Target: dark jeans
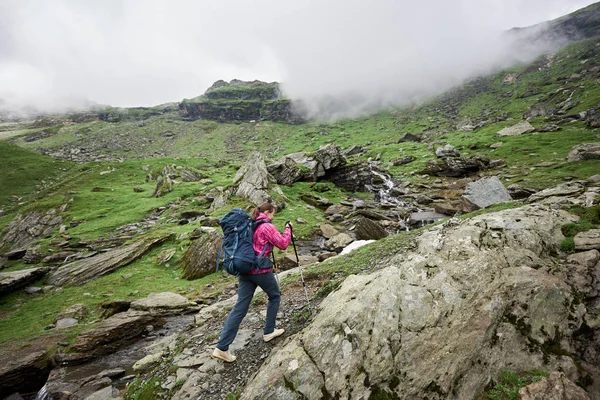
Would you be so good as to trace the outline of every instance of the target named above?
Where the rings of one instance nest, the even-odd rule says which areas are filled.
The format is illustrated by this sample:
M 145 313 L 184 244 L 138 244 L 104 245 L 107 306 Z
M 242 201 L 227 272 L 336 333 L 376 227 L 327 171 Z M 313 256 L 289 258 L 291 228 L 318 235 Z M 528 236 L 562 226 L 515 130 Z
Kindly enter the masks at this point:
M 275 322 L 280 302 L 280 290 L 273 271 L 268 273 L 252 275 L 240 275 L 238 278 L 238 296 L 237 303 L 229 314 L 226 321 L 219 340 L 217 346 L 220 350 L 227 351 L 230 344 L 234 341 L 240 324 L 247 313 L 257 285 L 267 294 L 268 300 L 266 320 L 264 330 L 264 334 L 268 334 L 273 332 L 275 328 Z

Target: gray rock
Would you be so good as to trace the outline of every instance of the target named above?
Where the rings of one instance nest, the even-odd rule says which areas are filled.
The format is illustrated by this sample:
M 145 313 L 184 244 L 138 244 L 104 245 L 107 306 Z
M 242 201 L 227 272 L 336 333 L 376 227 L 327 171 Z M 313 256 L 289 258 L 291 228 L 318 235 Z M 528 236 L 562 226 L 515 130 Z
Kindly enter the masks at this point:
M 487 207 L 491 205 L 504 203 L 512 200 L 511 196 L 500 180 L 495 176 L 493 177 L 485 178 L 468 184 L 462 197 L 464 204 L 464 210 L 468 212 Z
M 356 222 L 355 233 L 357 240 L 378 240 L 388 236 L 388 232 L 378 223 L 366 218 L 362 217 Z
M 410 214 L 409 221 L 409 225 L 413 227 L 423 227 L 423 226 L 437 221 L 446 218 L 448 218 L 448 214 L 449 213 L 442 213 L 435 211 L 423 211 L 421 212 L 415 212 Z M 454 215 L 452 214 L 458 213 L 459 210 L 455 210 L 457 211 L 450 214 L 449 215 Z M 444 211 L 449 211 L 448 209 Z
M 592 229 L 585 232 L 581 232 L 577 234 L 574 238 L 575 250 L 583 250 L 600 249 L 600 229 Z
M 130 311 L 123 313 L 118 313 L 104 320 L 97 326 L 79 335 L 75 341 L 71 348 L 72 353 L 60 354 L 55 356 L 56 361 L 62 365 L 76 364 L 86 360 L 91 360 L 100 356 L 110 354 L 144 333 L 148 325 L 161 323 L 158 318 L 146 312 L 140 312 Z
M 28 248 L 27 249 L 25 254 L 23 257 L 23 261 L 28 264 L 36 264 L 40 262 L 41 262 L 44 257 L 44 256 L 40 251 L 38 247 L 33 246 Z
M 51 362 L 47 342 L 42 345 L 39 341 L 35 341 L 28 346 L 11 351 L 9 355 L 3 353 L 2 362 L 0 365 L 0 399 L 17 392 L 22 393 L 30 393 L 32 387 L 39 388 L 43 386 L 46 380 L 47 375 L 51 367 Z
M 541 202 L 548 198 L 553 197 L 564 197 L 582 194 L 585 189 L 584 185 L 578 182 L 570 182 L 551 188 L 545 189 L 536 193 L 532 195 L 528 198 L 528 202 Z
M 339 146 L 333 144 L 329 144 L 319 148 L 315 153 L 310 155 L 306 153 L 294 153 L 285 156 L 268 166 L 269 173 L 273 175 L 277 182 L 281 184 L 288 185 L 300 180 L 309 181 L 315 181 L 324 176 L 328 171 L 346 164 L 346 160 Z
M 334 204 L 326 209 L 325 212 L 326 215 L 332 215 L 336 214 L 347 215 L 351 212 L 352 212 L 352 208 L 348 206 L 340 204 Z
M 585 143 L 574 146 L 570 151 L 567 157 L 568 161 L 574 161 L 587 160 L 600 159 L 600 143 Z
M 145 371 L 153 367 L 157 364 L 162 360 L 162 353 L 155 353 L 154 354 L 150 354 L 137 361 L 132 367 L 133 371 L 139 372 L 141 371 Z
M 460 157 L 460 152 L 453 146 L 449 144 L 445 145 L 437 148 L 435 152 L 436 156 L 436 157 L 440 158 L 453 157 Z
M 218 254 L 222 240 L 222 234 L 216 230 L 214 230 L 203 235 L 198 239 L 193 242 L 183 256 L 182 261 L 183 277 L 189 280 L 198 279 L 215 272 L 215 268 Z
M 325 247 L 333 251 L 340 252 L 345 247 L 350 244 L 353 240 L 347 233 L 341 233 L 329 239 L 325 244 Z
M 468 176 L 489 168 L 490 163 L 490 159 L 484 156 L 474 156 L 470 158 L 445 158 L 437 161 L 429 161 L 423 173 L 434 176 L 461 177 Z
M 58 329 L 62 329 L 71 327 L 76 325 L 80 322 L 77 319 L 73 318 L 61 318 L 56 321 L 55 326 Z
M 556 371 L 551 373 L 549 377 L 519 389 L 520 398 L 523 400 L 591 400 L 591 397 L 581 388 L 567 378 L 563 372 Z
M 175 254 L 177 250 L 177 249 L 173 248 L 171 249 L 166 249 L 161 251 L 157 257 L 157 264 L 162 265 L 166 264 Z
M 29 286 L 24 289 L 24 292 L 28 294 L 35 294 L 43 292 L 43 288 L 34 286 Z
M 341 232 L 337 231 L 334 227 L 328 224 L 320 224 L 319 227 L 320 230 L 322 235 L 323 236 L 328 239 L 329 239 L 335 236 Z
M 174 182 L 172 179 L 167 176 L 160 176 L 157 181 L 157 183 L 153 192 L 152 196 L 155 197 L 161 197 L 169 193 L 173 190 Z
M 506 188 L 511 198 L 516 199 L 523 199 L 527 198 L 533 194 L 536 193 L 536 190 L 531 188 L 524 187 L 520 185 L 516 184 L 511 184 Z
M 527 133 L 534 132 L 535 128 L 527 121 L 523 121 L 517 124 L 503 129 L 497 132 L 497 136 L 515 136 Z
M 97 391 L 86 397 L 84 400 L 117 400 L 122 399 L 119 390 L 111 386 L 108 386 L 104 388 Z
M 72 318 L 78 320 L 82 320 L 87 314 L 88 312 L 86 304 L 79 303 L 71 306 L 62 312 L 52 321 L 56 324 L 58 320 L 68 318 Z
M 105 252 L 89 258 L 72 262 L 62 266 L 49 276 L 48 283 L 55 286 L 68 286 L 72 285 L 79 286 L 89 282 L 99 277 L 112 272 L 119 268 L 128 264 L 139 258 L 154 247 L 159 245 L 168 239 L 171 235 L 166 235 L 158 237 L 148 237 L 137 241 L 129 245 Z
M 147 312 L 153 315 L 159 315 L 163 316 L 198 311 L 198 306 L 183 296 L 175 293 L 167 292 L 163 292 L 159 293 L 151 293 L 145 298 L 131 302 L 130 310 Z
M 67 203 L 60 207 L 51 209 L 46 212 L 33 212 L 26 215 L 18 214 L 5 229 L 4 234 L 0 243 L 0 249 L 4 249 L 9 248 L 8 252 L 15 250 L 25 250 L 34 242 L 42 238 L 47 237 L 59 227 L 63 220 L 62 213 L 67 209 Z
M 0 272 L 0 295 L 2 295 L 13 292 L 26 286 L 40 279 L 48 273 L 50 269 L 41 267 L 39 268 L 31 268 L 22 270 L 7 272 Z
M 568 352 L 576 352 L 579 329 L 583 326 L 586 309 L 569 277 L 570 268 L 556 259 L 555 254 L 563 238 L 560 226 L 574 219 L 568 213 L 539 204 L 479 216 L 463 221 L 452 219 L 422 233 L 408 248 L 383 261 L 382 269 L 368 275 L 349 276 L 338 289 L 323 300 L 312 322 L 273 353 L 246 387 L 242 395 L 243 399 L 289 398 L 319 399 L 324 397 L 353 398 L 368 398 L 376 392 L 403 399 L 430 398 L 434 387 L 437 398 L 475 398 L 501 370 L 557 369 L 575 363 L 568 355 L 546 353 L 541 344 L 552 344 L 557 334 L 561 335 L 560 347 Z M 598 374 L 589 369 L 580 372 L 574 367 L 569 369 L 575 379 L 588 372 L 595 381 Z
M 390 161 L 391 165 L 394 166 L 399 166 L 408 164 L 416 160 L 416 157 L 414 156 L 406 156 L 399 159 L 394 159 Z
M 245 198 L 257 206 L 265 202 L 269 202 L 274 203 L 274 199 L 268 192 L 269 184 L 273 179 L 268 172 L 262 154 L 255 152 L 250 156 L 246 162 L 238 171 L 233 179 L 234 184 L 238 184 L 236 195 Z M 280 209 L 282 205 L 278 205 Z

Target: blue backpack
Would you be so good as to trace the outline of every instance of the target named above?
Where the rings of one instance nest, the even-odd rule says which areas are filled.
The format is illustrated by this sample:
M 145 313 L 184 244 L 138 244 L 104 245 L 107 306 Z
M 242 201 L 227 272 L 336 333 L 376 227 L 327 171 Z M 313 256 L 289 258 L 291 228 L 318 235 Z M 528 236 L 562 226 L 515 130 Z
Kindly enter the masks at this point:
M 263 256 L 266 250 L 273 245 L 267 243 L 258 257 L 255 255 L 253 247 L 253 234 L 257 226 L 268 221 L 265 220 L 253 221 L 249 214 L 244 210 L 239 208 L 234 208 L 219 220 L 224 235 L 221 247 L 218 253 L 216 264 L 216 271 L 218 271 L 221 260 L 221 253 L 223 253 L 223 269 L 229 273 L 236 276 L 249 273 L 253 270 L 259 268 L 269 268 L 273 265 L 268 258 Z

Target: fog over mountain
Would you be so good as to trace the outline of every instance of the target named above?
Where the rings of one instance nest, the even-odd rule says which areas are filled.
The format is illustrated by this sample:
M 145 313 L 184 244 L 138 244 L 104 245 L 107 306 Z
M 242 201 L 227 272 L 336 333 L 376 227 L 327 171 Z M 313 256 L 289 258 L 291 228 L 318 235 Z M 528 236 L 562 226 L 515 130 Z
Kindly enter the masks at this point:
M 417 101 L 497 67 L 530 58 L 543 49 L 541 45 L 515 51 L 505 32 L 512 27 L 532 25 L 561 16 L 592 3 L 588 0 L 505 0 L 499 1 L 453 0 L 406 1 L 380 0 L 368 2 L 354 0 L 294 1 L 259 0 L 252 2 L 237 0 L 206 1 L 108 0 L 96 3 L 73 0 L 3 0 L 0 4 L 0 109 L 21 109 L 25 107 L 50 110 L 89 105 L 88 101 L 117 106 L 149 106 L 198 96 L 217 79 L 281 81 L 287 96 L 303 100 L 310 114 L 349 115 L 388 105 Z

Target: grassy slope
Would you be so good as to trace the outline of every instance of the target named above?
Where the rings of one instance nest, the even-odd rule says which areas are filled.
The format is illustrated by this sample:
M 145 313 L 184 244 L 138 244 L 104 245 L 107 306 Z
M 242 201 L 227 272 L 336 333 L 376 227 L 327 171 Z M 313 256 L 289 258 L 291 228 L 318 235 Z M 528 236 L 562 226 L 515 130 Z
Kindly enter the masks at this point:
M 210 121 L 183 121 L 175 114 L 167 114 L 142 121 L 105 122 L 97 121 L 63 125 L 50 137 L 30 142 L 24 141 L 26 135 L 44 126 L 22 130 L 7 130 L 2 134 L 23 148 L 0 141 L 2 153 L 0 205 L 7 202 L 12 194 L 27 195 L 42 179 L 53 180 L 41 192 L 24 198 L 25 204 L 17 208 L 8 208 L 8 215 L 0 218 L 0 228 L 8 223 L 17 211 L 55 206 L 71 200 L 67 215 L 70 221 L 86 222 L 67 230 L 68 235 L 83 240 L 95 238 L 112 233 L 118 226 L 139 221 L 153 210 L 171 203 L 179 204 L 178 212 L 200 207 L 193 199 L 217 186 L 228 186 L 246 154 L 255 149 L 263 149 L 272 158 L 298 151 L 314 151 L 323 144 L 334 143 L 345 148 L 355 145 L 365 146 L 366 151 L 361 160 L 380 155 L 383 163 L 408 155 L 415 155 L 418 160 L 405 166 L 389 167 L 389 171 L 396 179 L 417 182 L 429 182 L 435 178 L 421 176 L 420 172 L 435 156 L 429 146 L 450 143 L 461 149 L 464 156 L 479 154 L 507 160 L 508 168 L 502 171 L 506 183 L 519 182 L 526 186 L 542 188 L 561 182 L 567 177 L 583 178 L 598 173 L 597 162 L 590 161 L 562 164 L 572 145 L 599 140 L 598 131 L 589 129 L 579 122 L 563 125 L 560 132 L 532 134 L 498 139 L 496 132 L 521 120 L 524 111 L 545 96 L 570 83 L 558 78 L 569 76 L 598 61 L 598 56 L 587 57 L 595 48 L 595 40 L 569 46 L 554 57 L 552 67 L 546 68 L 546 58 L 540 58 L 531 66 L 519 66 L 484 79 L 479 79 L 428 103 L 403 109 L 386 111 L 370 116 L 329 123 L 312 122 L 298 126 L 264 121 L 259 123 L 221 124 Z M 232 281 L 216 276 L 193 282 L 180 281 L 177 265 L 189 243 L 188 239 L 174 240 L 114 274 L 103 277 L 85 286 L 31 297 L 18 293 L 0 299 L 0 343 L 17 337 L 14 327 L 19 326 L 19 338 L 32 338 L 46 333 L 43 329 L 57 313 L 75 302 L 85 302 L 92 311 L 88 321 L 98 318 L 97 305 L 106 300 L 131 299 L 141 297 L 152 291 L 177 291 L 195 298 L 209 282 L 217 288 Z M 314 226 L 325 219 L 322 213 L 307 206 L 300 198 L 301 193 L 312 192 L 339 202 L 349 194 L 333 186 L 325 193 L 318 192 L 308 183 L 299 183 L 282 189 L 289 199 L 288 207 L 279 214 L 276 223 L 281 228 L 284 220 L 307 219 L 307 225 L 296 224 L 296 235 L 309 237 Z M 387 238 L 352 255 L 310 269 L 307 273 L 327 276 L 363 271 L 375 259 L 391 253 L 405 242 L 405 235 Z M 187 167 L 197 167 L 213 179 L 214 184 L 181 183 L 168 195 L 158 199 L 150 197 L 155 184 L 145 182 L 146 173 L 141 167 L 160 168 L 172 163 Z M 53 160 L 23 149 L 51 149 L 69 144 L 92 148 L 95 142 L 103 153 L 126 158 L 124 162 L 98 162 L 78 164 Z M 578 104 L 571 112 L 584 111 L 600 103 L 600 86 L 596 80 L 586 78 L 576 83 Z M 490 123 L 474 132 L 458 132 L 455 124 L 463 118 L 477 122 L 507 114 L 508 120 Z M 178 225 L 177 213 L 165 214 L 160 228 L 179 234 L 193 231 L 194 225 Z M 176 248 L 177 252 L 169 267 L 155 265 L 157 252 L 166 248 Z M 420 134 L 429 139 L 421 143 L 397 143 L 405 133 Z M 216 210 L 214 216 L 221 216 L 231 207 L 248 205 L 247 201 L 234 197 L 224 209 Z M 508 86 L 501 81 L 507 73 L 520 74 L 516 83 Z M 544 92 L 525 98 L 518 97 L 535 86 Z M 43 248 L 53 249 L 53 237 L 43 241 Z M 210 166 L 220 158 L 230 161 L 221 167 Z M 9 264 L 10 270 L 28 267 L 20 262 Z M 531 121 L 536 126 L 548 123 L 542 117 Z M 542 162 L 555 162 L 552 167 L 535 167 Z M 495 150 L 488 146 L 501 140 L 503 145 Z M 174 138 L 164 137 L 166 132 L 174 133 Z M 121 275 L 131 273 L 131 278 L 124 280 Z M 141 193 L 134 192 L 133 187 L 144 189 Z M 155 159 L 158 152 L 165 156 Z M 581 64 L 588 57 L 591 61 Z

